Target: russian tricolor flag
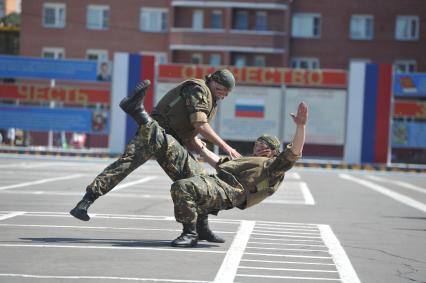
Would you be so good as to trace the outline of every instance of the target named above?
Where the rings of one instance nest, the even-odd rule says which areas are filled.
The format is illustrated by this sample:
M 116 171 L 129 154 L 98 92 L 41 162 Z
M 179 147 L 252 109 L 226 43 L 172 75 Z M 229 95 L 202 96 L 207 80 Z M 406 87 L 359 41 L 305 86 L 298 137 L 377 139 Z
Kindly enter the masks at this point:
M 242 98 L 244 99 L 237 99 L 235 102 L 235 117 L 246 118 L 264 118 L 265 107 L 264 102 L 263 100 L 257 99 L 246 99 Z

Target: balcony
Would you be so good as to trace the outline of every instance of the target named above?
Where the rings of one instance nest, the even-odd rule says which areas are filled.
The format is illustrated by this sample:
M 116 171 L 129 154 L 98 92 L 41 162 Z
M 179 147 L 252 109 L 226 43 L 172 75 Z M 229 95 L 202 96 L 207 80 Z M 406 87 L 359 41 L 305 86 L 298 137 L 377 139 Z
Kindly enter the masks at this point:
M 267 31 L 243 30 L 211 29 L 174 28 L 172 28 L 170 35 L 170 48 L 173 50 L 189 50 L 212 51 L 219 51 L 261 53 L 272 53 L 279 54 L 284 52 L 289 40 L 287 33 L 283 32 Z

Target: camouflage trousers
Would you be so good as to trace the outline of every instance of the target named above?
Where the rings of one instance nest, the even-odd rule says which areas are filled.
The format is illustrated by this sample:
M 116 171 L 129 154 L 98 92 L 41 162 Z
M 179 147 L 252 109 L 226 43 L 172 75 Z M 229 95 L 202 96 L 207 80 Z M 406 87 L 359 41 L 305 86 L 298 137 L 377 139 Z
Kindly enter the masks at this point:
M 152 121 L 146 125 L 141 126 L 135 136 L 126 147 L 125 151 L 121 157 L 103 170 L 88 186 L 86 190 L 92 192 L 98 196 L 104 195 L 110 191 L 120 182 L 133 171 L 154 156 L 159 164 L 170 178 L 174 181 L 195 176 L 207 176 L 207 172 L 200 163 L 191 156 L 188 152 L 173 136 L 169 135 L 160 127 L 156 121 Z
M 171 193 L 174 204 L 174 212 L 176 220 L 181 223 L 187 224 L 196 222 L 198 214 L 204 214 L 214 213 L 221 210 L 230 209 L 234 206 L 228 197 L 229 193 L 238 189 L 231 186 L 214 175 L 207 176 L 203 175 L 180 180 L 173 183 L 171 189 Z

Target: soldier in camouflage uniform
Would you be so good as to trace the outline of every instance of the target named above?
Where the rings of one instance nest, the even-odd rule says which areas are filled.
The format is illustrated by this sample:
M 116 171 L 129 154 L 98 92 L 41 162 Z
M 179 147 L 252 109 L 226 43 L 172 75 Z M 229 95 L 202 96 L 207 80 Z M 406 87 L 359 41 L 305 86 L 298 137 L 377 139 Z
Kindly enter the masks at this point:
M 171 193 L 174 204 L 175 217 L 177 221 L 183 224 L 183 233 L 172 242 L 172 246 L 185 247 L 191 247 L 196 245 L 198 240 L 195 224 L 197 220 L 197 216 L 212 213 L 216 213 L 220 210 L 229 209 L 235 207 L 245 209 L 259 203 L 272 194 L 278 189 L 284 178 L 285 174 L 301 156 L 305 139 L 305 125 L 307 121 L 308 111 L 305 103 L 299 103 L 297 115 L 291 114 L 296 126 L 296 131 L 292 143 L 288 145 L 283 152 L 279 153 L 280 143 L 277 138 L 265 135 L 260 137 L 254 145 L 254 157 L 245 157 L 232 160 L 228 158 L 220 158 L 207 149 L 203 149 L 202 156 L 211 164 L 216 166 L 217 174 L 208 176 L 199 175 L 177 181 L 172 184 Z
M 217 100 L 225 98 L 235 85 L 235 79 L 230 71 L 224 69 L 207 76 L 206 80 L 190 79 L 183 82 L 166 94 L 160 101 L 153 111 L 153 116 L 167 133 L 172 135 L 175 139 L 171 140 L 169 158 L 175 160 L 184 159 L 185 163 L 180 163 L 181 168 L 174 168 L 173 163 L 162 163 L 162 159 L 156 156 L 160 165 L 173 181 L 205 173 L 204 169 L 200 167 L 193 168 L 195 161 L 192 156 L 180 155 L 179 151 L 173 150 L 173 144 L 179 142 L 195 152 L 199 152 L 204 144 L 195 136 L 199 133 L 212 142 L 218 145 L 227 152 L 232 158 L 239 157 L 239 153 L 223 141 L 213 130 L 208 123 L 216 114 Z M 79 219 L 85 221 L 90 219 L 87 211 L 90 205 L 100 196 L 110 191 L 129 174 L 153 156 L 153 149 L 144 147 L 147 143 L 141 143 L 140 130 L 126 147 L 124 154 L 100 173 L 87 188 L 83 199 L 69 213 Z M 144 120 L 141 102 L 150 84 L 149 79 L 137 85 L 131 97 L 123 99 L 119 106 L 130 115 L 139 123 Z M 208 229 L 207 215 L 203 215 L 199 220 L 197 224 L 205 240 L 216 242 L 225 242 L 214 234 Z
M 296 131 L 292 143 L 288 145 L 284 151 L 280 153 L 280 142 L 277 138 L 266 135 L 259 137 L 255 143 L 252 157 L 240 158 L 232 160 L 228 157 L 221 158 L 206 148 L 202 147 L 201 154 L 207 162 L 217 169 L 217 174 L 209 175 L 205 172 L 201 165 L 190 158 L 187 150 L 183 147 L 171 136 L 166 134 L 164 130 L 143 109 L 140 113 L 138 143 L 150 155 L 154 155 L 159 163 L 169 176 L 183 176 L 187 174 L 192 175 L 188 178 L 181 178 L 172 184 L 171 193 L 174 204 L 175 217 L 177 221 L 183 224 L 183 233 L 170 244 L 175 247 L 194 247 L 200 239 L 205 239 L 205 229 L 211 235 L 217 236 L 207 227 L 200 229 L 199 220 L 210 214 L 216 214 L 221 210 L 237 207 L 241 209 L 245 209 L 258 203 L 274 193 L 283 181 L 285 174 L 301 156 L 305 138 L 305 126 L 308 114 L 306 103 L 299 104 L 297 115 L 291 114 L 296 125 Z

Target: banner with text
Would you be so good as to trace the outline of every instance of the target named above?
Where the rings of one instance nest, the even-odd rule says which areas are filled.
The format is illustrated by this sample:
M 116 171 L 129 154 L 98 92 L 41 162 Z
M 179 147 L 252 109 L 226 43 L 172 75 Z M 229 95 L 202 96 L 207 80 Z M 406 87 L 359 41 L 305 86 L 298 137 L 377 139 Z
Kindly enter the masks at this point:
M 29 83 L 21 84 L 23 83 L 15 84 L 0 84 L 0 99 L 4 99 L 17 100 L 27 102 L 36 102 L 57 101 L 69 104 L 82 105 L 98 103 L 106 104 L 110 104 L 110 88 L 101 89 L 103 88 L 91 88 L 87 86 L 63 85 L 58 85 L 53 88 L 46 84 Z
M 232 70 L 238 84 L 268 85 L 306 86 L 319 87 L 345 88 L 347 84 L 347 75 L 346 71 L 340 70 L 309 70 L 299 69 L 277 68 L 247 67 L 239 68 L 231 66 L 225 68 Z M 175 64 L 171 65 L 159 65 L 159 81 L 165 81 L 169 80 L 178 81 L 194 77 L 199 78 L 203 78 L 208 74 L 213 72 L 219 68 L 205 65 L 184 65 Z

